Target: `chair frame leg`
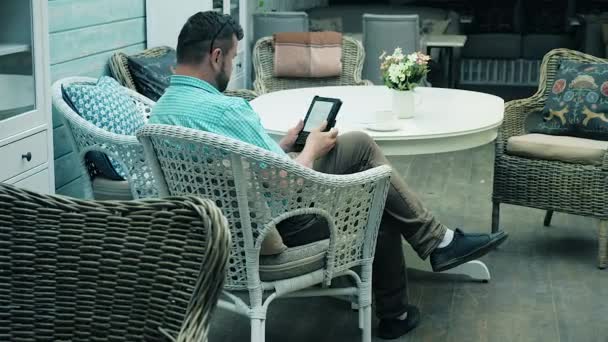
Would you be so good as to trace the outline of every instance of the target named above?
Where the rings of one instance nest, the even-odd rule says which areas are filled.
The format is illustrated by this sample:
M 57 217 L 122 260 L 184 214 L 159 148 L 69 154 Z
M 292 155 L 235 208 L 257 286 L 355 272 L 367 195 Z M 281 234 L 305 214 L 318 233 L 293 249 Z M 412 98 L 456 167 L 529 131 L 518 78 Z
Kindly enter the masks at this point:
M 371 342 L 372 340 L 372 306 L 370 305 L 365 306 L 367 307 L 361 307 L 360 310 L 362 317 L 362 339 L 363 342 Z
M 599 220 L 598 249 L 598 268 L 603 269 L 608 268 L 608 220 Z
M 549 227 L 551 225 L 551 221 L 553 216 L 554 211 L 548 209 L 545 215 L 544 221 L 543 223 L 545 227 Z
M 492 233 L 495 233 L 499 231 L 500 210 L 500 202 L 493 202 L 492 213 Z
M 255 318 L 250 320 L 251 328 L 251 342 L 265 342 L 265 320 Z

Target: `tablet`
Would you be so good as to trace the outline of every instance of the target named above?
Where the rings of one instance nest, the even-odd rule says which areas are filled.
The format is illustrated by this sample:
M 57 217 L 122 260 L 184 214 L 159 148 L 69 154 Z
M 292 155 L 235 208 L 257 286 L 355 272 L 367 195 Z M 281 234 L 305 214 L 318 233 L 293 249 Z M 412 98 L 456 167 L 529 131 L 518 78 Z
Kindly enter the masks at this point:
M 337 114 L 342 104 L 340 99 L 315 96 L 312 101 L 304 120 L 304 125 L 297 138 L 295 144 L 298 149 L 301 149 L 304 145 L 310 131 L 318 127 L 327 119 L 327 125 L 325 131 L 328 131 L 335 126 Z

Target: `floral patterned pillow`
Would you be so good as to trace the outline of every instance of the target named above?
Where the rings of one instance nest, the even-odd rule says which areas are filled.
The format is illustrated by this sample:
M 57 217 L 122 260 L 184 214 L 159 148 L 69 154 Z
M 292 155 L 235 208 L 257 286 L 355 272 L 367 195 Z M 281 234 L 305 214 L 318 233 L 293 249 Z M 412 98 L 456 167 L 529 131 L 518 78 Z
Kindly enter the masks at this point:
M 608 140 L 608 63 L 593 64 L 570 61 L 562 61 L 556 75 L 555 80 L 543 110 L 544 120 L 531 132 L 555 135 L 567 135 L 599 140 Z
M 102 76 L 96 84 L 84 83 L 73 83 L 63 87 L 63 91 L 65 96 L 74 110 L 82 117 L 89 122 L 102 129 L 112 133 L 123 135 L 135 135 L 135 132 L 145 124 L 145 120 L 138 110 L 134 102 L 119 83 L 111 77 Z M 119 163 L 111 158 L 108 159 L 118 175 L 124 179 L 127 175 Z M 101 165 L 105 163 L 98 154 L 95 154 L 94 161 L 95 165 Z

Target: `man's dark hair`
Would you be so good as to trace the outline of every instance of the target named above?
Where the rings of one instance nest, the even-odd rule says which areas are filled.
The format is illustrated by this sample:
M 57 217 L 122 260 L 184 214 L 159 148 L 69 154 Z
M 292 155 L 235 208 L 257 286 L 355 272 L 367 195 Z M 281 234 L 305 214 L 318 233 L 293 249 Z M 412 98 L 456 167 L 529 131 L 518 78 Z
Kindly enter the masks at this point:
M 236 35 L 237 39 L 241 40 L 244 34 L 241 26 L 229 15 L 225 15 L 212 11 L 199 12 L 191 16 L 184 25 L 179 34 L 177 48 L 177 62 L 181 64 L 200 64 L 209 53 L 215 48 L 219 48 L 225 53 L 229 50 L 232 45 L 232 36 Z

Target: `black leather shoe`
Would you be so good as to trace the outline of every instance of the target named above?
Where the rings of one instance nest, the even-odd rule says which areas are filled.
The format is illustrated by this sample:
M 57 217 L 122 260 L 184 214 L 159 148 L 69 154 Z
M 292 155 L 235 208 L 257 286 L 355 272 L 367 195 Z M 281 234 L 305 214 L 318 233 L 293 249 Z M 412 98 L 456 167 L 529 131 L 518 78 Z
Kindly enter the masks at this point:
M 443 248 L 437 248 L 430 254 L 430 259 L 433 271 L 438 272 L 444 271 L 455 267 L 467 262 L 478 258 L 486 254 L 505 241 L 508 236 L 506 232 L 502 231 L 491 234 L 465 234 L 460 229 L 456 229 L 454 233 L 453 239 L 450 244 Z
M 378 337 L 385 339 L 396 339 L 404 335 L 410 331 L 417 327 L 420 321 L 420 312 L 417 307 L 412 305 L 407 305 L 407 318 L 403 320 L 395 319 L 382 319 L 379 324 L 377 332 Z

